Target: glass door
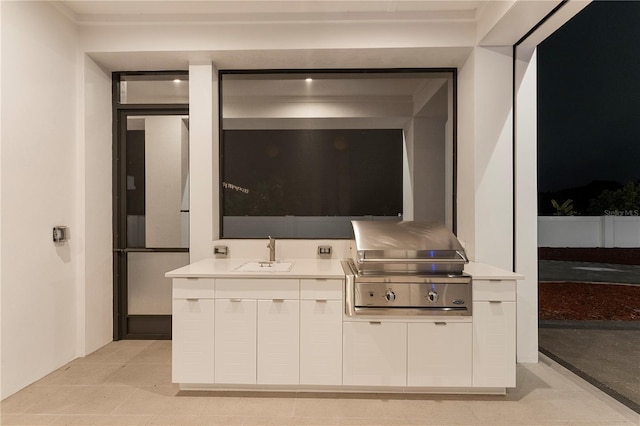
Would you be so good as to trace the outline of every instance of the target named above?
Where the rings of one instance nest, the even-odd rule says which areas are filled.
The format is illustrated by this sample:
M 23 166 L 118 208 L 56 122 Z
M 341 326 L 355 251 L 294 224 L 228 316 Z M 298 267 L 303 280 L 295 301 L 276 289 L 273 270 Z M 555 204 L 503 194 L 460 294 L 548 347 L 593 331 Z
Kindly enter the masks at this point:
M 115 214 L 114 241 L 114 339 L 171 339 L 171 319 L 172 293 L 171 280 L 164 277 L 165 272 L 189 264 L 189 129 L 188 108 L 174 108 L 118 110 L 117 115 L 117 134 L 114 195 Z

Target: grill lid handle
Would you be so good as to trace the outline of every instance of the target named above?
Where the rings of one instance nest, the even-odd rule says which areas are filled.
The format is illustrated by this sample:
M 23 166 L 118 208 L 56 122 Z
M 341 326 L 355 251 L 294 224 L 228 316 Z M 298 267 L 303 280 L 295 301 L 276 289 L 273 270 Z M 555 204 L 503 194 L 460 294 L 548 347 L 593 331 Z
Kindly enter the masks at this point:
M 366 258 L 366 256 L 362 256 L 359 260 L 360 263 L 369 263 L 404 264 L 427 263 L 469 263 L 468 259 L 465 253 L 456 249 L 456 255 L 460 258 Z

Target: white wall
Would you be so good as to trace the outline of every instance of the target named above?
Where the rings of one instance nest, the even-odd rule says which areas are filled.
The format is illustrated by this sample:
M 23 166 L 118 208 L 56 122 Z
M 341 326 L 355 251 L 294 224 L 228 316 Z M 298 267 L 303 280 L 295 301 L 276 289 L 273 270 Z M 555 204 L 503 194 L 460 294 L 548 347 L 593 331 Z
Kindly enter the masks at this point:
M 1 273 L 2 299 L 1 398 L 5 397 L 63 365 L 76 356 L 77 330 L 77 282 L 78 254 L 83 248 L 82 238 L 73 235 L 78 231 L 76 182 L 83 177 L 76 174 L 76 150 L 77 36 L 75 27 L 47 3 L 23 2 L 2 2 L 1 30 L 2 34 L 2 148 L 1 185 L 2 269 Z M 52 229 L 54 225 L 70 226 L 71 241 L 56 246 L 52 241 Z
M 103 71 L 88 57 L 81 55 L 80 63 L 84 72 L 82 100 L 84 111 L 79 111 L 81 132 L 76 143 L 79 161 L 77 182 L 78 186 L 78 229 L 73 235 L 75 242 L 82 242 L 84 250 L 79 253 L 85 259 L 79 264 L 78 285 L 80 299 L 78 321 L 79 338 L 78 343 L 78 356 L 91 353 L 112 340 L 113 332 L 112 199 L 112 148 L 111 77 Z
M 355 241 L 342 239 L 338 240 L 315 240 L 307 239 L 303 240 L 295 239 L 278 239 L 276 242 L 276 259 L 314 259 L 312 258 L 324 259 L 330 258 L 337 259 L 341 259 L 355 256 Z M 213 241 L 214 245 L 228 246 L 228 256 L 217 256 L 221 258 L 268 259 L 269 251 L 266 238 L 260 239 L 226 239 Z M 317 249 L 319 245 L 327 245 L 332 247 L 332 252 L 331 256 L 321 256 L 317 254 Z

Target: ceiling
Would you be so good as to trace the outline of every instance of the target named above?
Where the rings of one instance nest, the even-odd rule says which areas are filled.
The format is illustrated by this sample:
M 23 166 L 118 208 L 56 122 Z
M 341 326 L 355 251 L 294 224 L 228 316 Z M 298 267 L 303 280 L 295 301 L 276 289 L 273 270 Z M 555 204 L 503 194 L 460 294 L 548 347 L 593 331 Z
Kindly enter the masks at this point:
M 244 23 L 385 23 L 475 23 L 486 1 L 442 0 L 203 0 L 196 1 L 155 0 L 60 0 L 53 3 L 79 26 L 105 25 L 207 23 L 217 24 Z M 331 77 L 316 75 L 311 84 L 296 76 L 298 81 L 272 79 L 266 83 L 258 80 L 245 80 L 239 86 L 230 81 L 225 87 L 225 97 L 239 112 L 248 110 L 261 117 L 263 103 L 272 114 L 275 107 L 284 109 L 293 107 L 300 113 L 310 111 L 304 124 L 310 119 L 318 126 L 317 109 L 324 111 L 331 105 L 331 114 L 346 109 L 360 111 L 347 121 L 351 127 L 358 119 L 370 128 L 373 119 L 376 126 L 397 128 L 416 105 L 427 103 L 442 84 L 442 75 L 419 75 L 395 79 Z M 224 50 L 212 51 L 166 51 L 92 52 L 88 53 L 105 71 L 183 69 L 191 62 L 200 60 L 215 62 L 217 69 L 279 69 L 285 62 L 289 69 L 334 68 L 337 63 L 343 68 L 407 68 L 454 67 L 469 54 L 471 47 L 434 47 L 335 49 L 317 49 L 302 51 L 294 49 L 243 51 Z M 423 116 L 446 113 L 446 92 L 442 102 L 430 102 L 433 111 L 424 109 Z M 321 121 L 337 126 L 335 119 L 326 118 Z M 135 85 L 131 85 L 131 93 L 134 97 Z M 398 108 L 409 111 L 400 115 Z M 166 87 L 172 92 L 176 87 Z
M 380 24 L 385 31 L 393 31 L 405 47 L 397 48 L 378 39 L 375 50 L 369 47 L 300 49 L 294 48 L 250 50 L 220 47 L 215 50 L 199 50 L 195 47 L 187 49 L 181 48 L 162 51 L 155 49 L 124 49 L 118 52 L 107 49 L 87 50 L 88 54 L 106 71 L 184 69 L 191 63 L 215 62 L 217 69 L 279 69 L 284 63 L 290 69 L 335 68 L 338 63 L 340 68 L 415 68 L 460 67 L 468 57 L 474 44 L 434 44 L 428 47 L 404 41 L 403 37 L 412 37 L 411 32 L 401 33 L 404 28 L 439 28 L 476 28 L 478 40 L 485 46 L 503 46 L 512 45 L 523 36 L 522 32 L 538 22 L 562 0 L 527 0 L 517 1 L 495 0 L 214 0 L 49 0 L 71 20 L 98 38 L 119 27 L 134 39 L 153 25 L 207 24 L 226 31 L 225 25 L 242 32 L 246 23 L 279 25 L 284 24 Z M 585 3 L 589 1 L 576 0 L 566 4 Z M 416 32 L 430 39 L 433 34 Z M 468 35 L 458 30 L 461 39 Z M 495 23 L 496 16 L 503 16 Z
M 227 22 L 284 22 L 349 21 L 476 21 L 479 10 L 487 1 L 445 0 L 281 0 L 277 1 L 263 0 L 201 0 L 197 1 L 155 0 L 60 0 L 55 3 L 66 12 L 75 22 L 82 24 L 120 22 Z
M 53 4 L 79 26 L 99 26 L 149 24 L 180 24 L 203 23 L 220 25 L 255 23 L 277 24 L 284 23 L 354 23 L 393 24 L 402 27 L 403 23 L 475 23 L 489 1 L 446 0 L 194 0 L 53 0 Z M 241 51 L 230 49 L 203 51 L 192 50 L 150 51 L 94 51 L 86 52 L 107 72 L 133 70 L 141 71 L 171 69 L 186 69 L 189 63 L 212 62 L 220 69 L 280 69 L 285 62 L 290 69 L 333 68 L 339 63 L 341 68 L 413 68 L 458 67 L 467 57 L 472 48 L 458 46 L 387 48 L 316 49 L 301 51 L 296 49 Z

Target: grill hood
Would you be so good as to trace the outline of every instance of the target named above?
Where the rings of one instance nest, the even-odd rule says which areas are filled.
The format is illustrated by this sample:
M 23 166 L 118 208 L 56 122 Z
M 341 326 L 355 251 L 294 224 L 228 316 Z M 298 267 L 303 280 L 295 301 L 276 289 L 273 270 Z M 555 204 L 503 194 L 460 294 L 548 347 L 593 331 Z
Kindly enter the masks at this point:
M 453 233 L 442 224 L 437 222 L 417 221 L 352 221 L 355 237 L 357 254 L 356 265 L 359 274 L 375 274 L 392 273 L 415 274 L 462 274 L 464 263 L 468 262 L 464 249 Z
M 355 237 L 357 251 L 387 251 L 391 250 L 412 251 L 465 251 L 453 233 L 442 224 L 436 222 L 416 221 L 352 221 Z

